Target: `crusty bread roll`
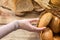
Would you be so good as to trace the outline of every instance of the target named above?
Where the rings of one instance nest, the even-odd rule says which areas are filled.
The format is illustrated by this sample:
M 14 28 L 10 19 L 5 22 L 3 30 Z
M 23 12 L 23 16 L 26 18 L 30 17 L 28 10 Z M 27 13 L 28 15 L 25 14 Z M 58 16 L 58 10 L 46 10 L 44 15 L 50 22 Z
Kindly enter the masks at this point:
M 44 27 L 48 25 L 52 18 L 52 14 L 49 12 L 47 13 L 46 13 L 40 17 L 38 24 L 38 26 L 39 28 Z
M 38 28 L 47 27 L 47 26 L 50 22 L 52 18 L 52 14 L 49 12 L 44 14 L 44 15 L 40 16 L 39 22 L 38 22 Z M 44 38 L 47 35 L 43 34 L 44 37 L 42 37 L 42 33 L 43 31 L 40 32 L 39 35 L 40 37 L 39 38 L 40 38 L 40 40 L 42 40 L 43 38 L 46 39 Z M 49 32 L 48 33 L 50 35 Z M 52 35 L 51 38 L 52 38 Z M 51 33 L 52 34 L 52 33 Z M 48 37 L 48 36 L 47 37 Z
M 42 40 L 54 40 L 53 35 L 53 33 L 51 29 L 48 28 L 42 32 Z
M 50 27 L 54 33 L 59 33 L 60 31 L 60 25 L 59 27 L 60 23 L 60 19 L 58 17 L 54 16 L 53 17 L 53 18 L 50 24 L 49 23 Z

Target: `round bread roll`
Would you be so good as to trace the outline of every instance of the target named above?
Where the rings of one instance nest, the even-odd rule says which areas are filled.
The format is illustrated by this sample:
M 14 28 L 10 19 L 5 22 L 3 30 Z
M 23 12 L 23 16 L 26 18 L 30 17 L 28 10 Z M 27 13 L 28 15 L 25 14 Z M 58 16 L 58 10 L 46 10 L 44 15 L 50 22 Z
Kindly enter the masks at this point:
M 50 22 L 52 18 L 52 14 L 49 12 L 47 13 L 42 15 L 42 17 L 40 14 L 40 18 L 37 26 L 39 27 L 37 28 L 47 27 L 47 26 Z M 39 36 L 40 40 L 42 40 L 42 31 L 43 32 L 42 30 L 39 34 Z M 49 34 L 50 36 L 49 31 L 47 35 Z M 44 36 L 45 36 L 45 34 L 43 35 Z M 52 33 L 51 32 L 51 34 L 52 34 Z M 43 38 L 44 38 L 45 37 L 43 37 Z M 52 37 L 51 36 L 51 38 L 52 38 Z
M 60 25 L 59 27 L 60 23 L 60 19 L 57 17 L 55 16 L 54 15 L 50 24 L 50 27 L 54 33 L 59 33 L 60 31 Z
M 60 6 L 60 0 L 51 0 L 51 3 L 55 5 L 56 6 Z
M 42 40 L 53 40 L 53 33 L 51 29 L 47 28 L 47 29 L 43 31 L 42 36 Z
M 50 22 L 52 18 L 52 14 L 49 12 L 47 13 L 46 13 L 41 16 L 40 17 L 38 24 L 38 26 L 39 28 L 44 27 L 46 27 Z
M 54 40 L 60 40 L 60 36 L 56 35 L 54 36 Z

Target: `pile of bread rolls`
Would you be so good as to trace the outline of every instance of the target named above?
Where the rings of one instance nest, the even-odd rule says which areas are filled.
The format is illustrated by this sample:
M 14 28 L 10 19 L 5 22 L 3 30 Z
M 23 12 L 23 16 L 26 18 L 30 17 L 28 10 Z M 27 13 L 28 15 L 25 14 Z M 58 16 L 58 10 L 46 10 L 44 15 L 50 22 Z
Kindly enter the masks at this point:
M 60 40 L 60 18 L 59 17 L 52 14 L 52 12 L 49 12 L 45 13 L 41 16 L 40 14 L 40 18 L 38 24 L 38 28 L 46 27 L 47 28 L 39 33 L 40 39 L 41 40 Z M 57 12 L 57 14 L 58 14 L 58 13 Z

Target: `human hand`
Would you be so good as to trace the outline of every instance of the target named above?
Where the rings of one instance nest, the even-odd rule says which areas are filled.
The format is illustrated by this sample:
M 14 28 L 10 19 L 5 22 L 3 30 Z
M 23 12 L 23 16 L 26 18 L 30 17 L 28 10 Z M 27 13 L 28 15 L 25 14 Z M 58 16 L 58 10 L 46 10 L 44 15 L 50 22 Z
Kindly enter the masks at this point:
M 34 18 L 32 19 L 26 19 L 18 21 L 19 23 L 19 28 L 22 29 L 33 32 L 39 32 L 45 29 L 45 27 L 41 28 L 36 27 L 31 24 L 31 22 L 35 22 L 38 21 L 38 18 Z

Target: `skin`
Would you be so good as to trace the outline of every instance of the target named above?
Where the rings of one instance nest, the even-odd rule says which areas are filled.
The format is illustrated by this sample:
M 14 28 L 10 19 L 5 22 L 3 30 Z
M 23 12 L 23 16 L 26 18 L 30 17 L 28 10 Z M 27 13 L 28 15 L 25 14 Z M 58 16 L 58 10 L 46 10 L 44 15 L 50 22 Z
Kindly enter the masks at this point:
M 0 27 L 0 38 L 1 38 L 14 31 L 20 29 L 26 30 L 31 32 L 39 32 L 45 29 L 45 27 L 42 28 L 38 28 L 36 26 L 34 26 L 31 24 L 32 22 L 37 22 L 39 20 L 38 18 L 33 18 L 33 19 L 24 19 L 24 20 L 17 20 L 7 24 L 1 27 Z M 14 14 L 13 14 L 14 12 L 8 10 L 1 7 L 0 7 L 0 15 L 3 16 L 3 18 L 5 17 L 6 18 L 8 19 L 8 18 L 12 18 L 12 17 Z M 8 17 L 8 18 L 7 17 Z
M 38 28 L 32 25 L 31 26 L 31 22 L 35 22 L 39 19 L 37 18 L 33 18 L 35 19 L 30 19 L 18 20 L 12 22 L 5 25 L 1 27 L 0 28 L 0 38 L 1 38 L 14 31 L 18 29 L 21 29 L 33 32 L 39 32 L 45 29 L 45 27 L 41 28 Z

